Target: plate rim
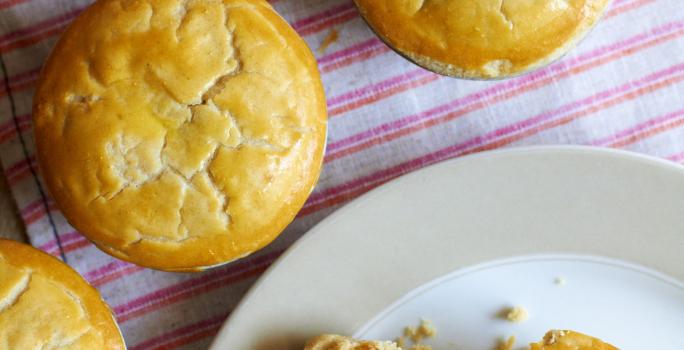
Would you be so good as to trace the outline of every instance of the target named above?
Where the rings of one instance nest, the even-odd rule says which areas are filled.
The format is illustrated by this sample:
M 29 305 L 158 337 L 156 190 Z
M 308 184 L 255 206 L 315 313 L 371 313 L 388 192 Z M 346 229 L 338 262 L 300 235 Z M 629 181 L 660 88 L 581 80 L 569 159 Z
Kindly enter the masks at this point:
M 534 254 L 502 258 L 483 262 L 460 268 L 437 277 L 409 291 L 383 309 L 356 330 L 352 337 L 362 338 L 364 333 L 381 321 L 398 308 L 415 298 L 433 289 L 446 282 L 490 269 L 509 265 L 539 261 L 556 261 L 591 263 L 620 268 L 644 275 L 684 291 L 684 282 L 657 270 L 635 263 L 619 259 L 602 256 L 583 254 L 550 253 L 548 254 Z
M 270 267 L 259 277 L 242 298 L 222 325 L 211 343 L 209 350 L 220 350 L 219 346 L 227 344 L 225 340 L 236 317 L 244 312 L 246 305 L 258 291 L 262 289 L 273 273 L 292 255 L 297 253 L 299 249 L 316 235 L 321 233 L 327 225 L 343 217 L 357 205 L 370 199 L 390 186 L 431 171 L 437 168 L 485 159 L 494 159 L 498 157 L 527 155 L 544 153 L 551 154 L 558 153 L 577 154 L 612 157 L 658 167 L 684 175 L 684 165 L 665 159 L 641 153 L 619 149 L 579 145 L 533 145 L 498 149 L 470 154 L 438 162 L 400 176 L 374 188 L 346 203 L 316 224 L 286 249 Z M 394 304 L 397 300 L 392 300 L 387 306 Z

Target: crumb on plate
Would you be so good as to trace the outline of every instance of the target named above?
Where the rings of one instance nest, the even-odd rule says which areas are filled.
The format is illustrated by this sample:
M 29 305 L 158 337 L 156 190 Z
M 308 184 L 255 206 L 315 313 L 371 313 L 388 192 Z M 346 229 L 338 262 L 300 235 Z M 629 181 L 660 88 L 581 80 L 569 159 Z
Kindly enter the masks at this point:
M 529 319 L 529 313 L 525 308 L 520 306 L 516 306 L 507 310 L 505 316 L 506 320 L 511 321 L 509 322 L 520 323 L 526 321 Z
M 516 337 L 514 336 L 510 336 L 507 340 L 503 340 L 503 339 L 500 340 L 498 345 L 495 350 L 512 350 L 515 345 L 516 341 Z

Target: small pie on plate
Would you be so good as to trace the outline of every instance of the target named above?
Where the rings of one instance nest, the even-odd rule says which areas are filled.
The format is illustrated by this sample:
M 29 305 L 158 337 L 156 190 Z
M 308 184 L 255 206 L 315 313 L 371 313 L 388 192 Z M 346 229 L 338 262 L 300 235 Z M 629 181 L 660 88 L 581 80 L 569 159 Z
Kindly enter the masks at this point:
M 615 347 L 595 338 L 572 331 L 566 331 L 554 330 L 547 333 L 541 342 L 530 345 L 530 350 L 620 350 Z M 369 341 L 362 341 L 338 335 L 322 335 L 313 339 L 305 346 L 304 350 L 402 350 L 394 342 Z

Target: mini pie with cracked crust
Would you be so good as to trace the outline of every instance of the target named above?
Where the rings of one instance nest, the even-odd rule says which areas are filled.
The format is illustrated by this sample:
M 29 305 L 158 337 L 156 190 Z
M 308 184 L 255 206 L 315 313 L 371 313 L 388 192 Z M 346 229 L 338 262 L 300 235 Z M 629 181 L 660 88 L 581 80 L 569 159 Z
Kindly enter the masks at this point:
M 314 56 L 301 38 L 264 0 L 99 0 L 82 13 L 66 31 L 45 64 L 34 100 L 34 127 L 39 165 L 50 192 L 68 221 L 106 253 L 143 266 L 172 271 L 195 271 L 233 261 L 264 247 L 278 236 L 303 205 L 319 176 L 326 135 L 326 104 Z
M 92 287 L 75 271 L 57 259 L 30 246 L 9 240 L 0 239 L 0 349 L 66 349 L 73 350 L 82 349 L 125 350 L 125 344 L 112 313 L 97 291 Z
M 421 66 L 441 74 L 463 78 L 486 79 L 510 77 L 540 67 L 560 57 L 582 39 L 597 22 L 611 0 L 354 0 L 364 18 L 381 39 L 404 56 Z

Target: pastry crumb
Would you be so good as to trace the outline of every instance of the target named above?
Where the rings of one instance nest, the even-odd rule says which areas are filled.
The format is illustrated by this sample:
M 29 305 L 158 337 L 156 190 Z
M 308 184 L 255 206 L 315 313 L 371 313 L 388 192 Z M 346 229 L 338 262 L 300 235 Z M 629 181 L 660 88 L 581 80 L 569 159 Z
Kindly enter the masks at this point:
M 430 346 L 422 344 L 418 344 L 414 345 L 410 348 L 407 350 L 432 350 L 432 348 Z
M 565 278 L 561 277 L 557 277 L 554 281 L 554 283 L 558 286 L 565 286 L 567 284 L 567 280 Z
M 403 336 L 399 336 L 395 341 L 398 347 L 403 349 L 406 348 L 406 338 Z
M 418 334 L 417 330 L 415 327 L 407 326 L 404 330 L 404 336 L 410 339 L 415 342 L 420 340 L 421 339 Z
M 506 340 L 500 340 L 498 345 L 495 350 L 512 350 L 515 345 L 516 341 L 516 337 L 515 336 L 511 336 Z
M 319 54 L 324 54 L 327 49 L 329 48 L 329 46 L 336 42 L 339 38 L 339 32 L 335 29 L 333 28 L 323 40 L 317 51 L 318 51 Z
M 529 318 L 529 313 L 525 308 L 520 306 L 516 306 L 507 310 L 505 317 L 509 322 L 520 323 L 528 320 Z
M 408 350 L 433 350 L 430 346 L 420 343 L 423 339 L 435 337 L 437 333 L 437 329 L 429 319 L 421 319 L 420 323 L 417 327 L 411 326 L 404 327 L 403 335 L 397 338 L 396 342 L 400 348 Z M 410 341 L 412 345 L 409 347 L 407 343 Z
M 436 329 L 430 320 L 422 319 L 420 325 L 418 329 L 419 334 L 421 334 L 425 337 L 429 338 L 433 337 L 437 334 L 437 330 Z
M 418 327 L 407 326 L 404 330 L 404 336 L 411 339 L 414 343 L 418 343 L 425 338 L 430 338 L 435 336 L 437 332 L 436 329 L 430 320 L 423 319 Z

